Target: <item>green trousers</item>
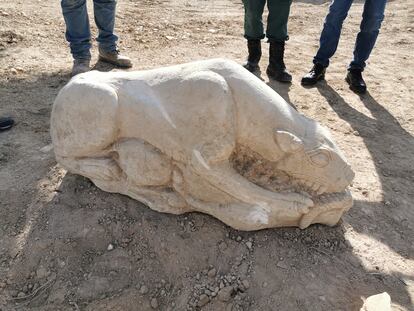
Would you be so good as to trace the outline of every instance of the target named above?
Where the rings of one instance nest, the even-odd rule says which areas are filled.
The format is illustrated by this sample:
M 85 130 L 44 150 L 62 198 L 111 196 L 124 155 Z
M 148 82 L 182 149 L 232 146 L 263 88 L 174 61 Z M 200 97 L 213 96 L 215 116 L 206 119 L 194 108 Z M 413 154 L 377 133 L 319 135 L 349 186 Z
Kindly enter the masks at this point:
M 279 41 L 279 42 L 288 40 L 287 24 L 292 0 L 243 0 L 245 10 L 244 29 L 245 33 L 244 35 L 246 39 L 262 39 L 266 36 L 271 41 Z M 265 36 L 262 17 L 266 1 L 269 13 L 267 23 L 266 35 Z

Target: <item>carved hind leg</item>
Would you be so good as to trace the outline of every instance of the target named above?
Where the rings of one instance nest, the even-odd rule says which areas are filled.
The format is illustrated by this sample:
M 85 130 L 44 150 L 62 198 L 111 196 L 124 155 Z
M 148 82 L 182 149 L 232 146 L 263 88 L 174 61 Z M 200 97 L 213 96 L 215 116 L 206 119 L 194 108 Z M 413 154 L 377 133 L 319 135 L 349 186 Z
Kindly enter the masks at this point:
M 118 106 L 117 94 L 113 88 L 105 84 L 91 82 L 81 77 L 71 81 L 59 94 L 54 104 L 51 121 L 51 134 L 57 161 L 72 173 L 80 174 L 93 180 L 112 181 L 120 181 L 122 173 L 112 155 L 109 148 L 116 138 L 118 125 L 116 121 Z

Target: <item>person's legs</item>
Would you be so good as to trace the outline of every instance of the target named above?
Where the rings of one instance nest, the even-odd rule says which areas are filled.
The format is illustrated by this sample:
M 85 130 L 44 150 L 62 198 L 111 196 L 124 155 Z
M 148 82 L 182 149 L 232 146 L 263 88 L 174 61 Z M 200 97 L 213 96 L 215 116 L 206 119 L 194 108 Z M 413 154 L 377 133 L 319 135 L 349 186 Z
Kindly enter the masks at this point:
M 110 63 L 117 66 L 127 68 L 132 67 L 132 63 L 129 58 L 120 54 L 117 48 L 117 43 L 118 37 L 114 33 L 115 20 L 116 6 L 117 0 L 94 0 L 94 10 L 95 22 L 98 28 L 99 32 L 97 40 L 99 44 L 99 60 Z
M 266 37 L 268 38 L 270 42 L 283 42 L 288 40 L 288 34 L 287 27 L 290 10 L 292 0 L 268 0 L 267 5 L 269 12 L 267 23 Z
M 116 6 L 117 0 L 94 0 L 94 12 L 95 22 L 99 31 L 99 34 L 97 40 L 99 44 L 100 49 L 104 51 L 109 52 L 115 51 L 117 47 L 116 44 L 118 37 L 114 34 L 115 18 Z
M 316 55 L 313 60 L 314 65 L 312 69 L 302 78 L 301 83 L 308 86 L 316 84 L 319 81 L 324 79 L 326 68 L 329 64 L 329 59 L 335 54 L 339 41 L 343 22 L 345 19 L 352 4 L 353 0 L 332 0 L 328 14 L 325 19 L 323 29 L 320 38 L 320 44 Z
M 261 47 L 261 41 L 265 36 L 263 27 L 262 16 L 266 0 L 243 0 L 244 7 L 245 11 L 244 24 L 244 30 L 245 32 L 244 36 L 247 40 L 248 54 L 247 62 L 243 66 L 251 72 L 256 72 L 259 68 L 259 62 L 262 54 Z
M 324 67 L 328 67 L 329 63 L 329 59 L 333 56 L 336 51 L 338 44 L 342 27 L 343 22 L 345 19 L 352 4 L 353 0 L 333 0 L 329 8 L 329 12 L 325 20 L 322 32 L 320 38 L 320 45 L 317 53 L 313 60 L 314 64 L 319 64 Z
M 91 45 L 90 39 L 91 37 L 89 24 L 86 4 L 86 0 L 62 0 L 61 5 L 64 18 L 66 25 L 66 38 L 70 45 L 71 52 L 74 59 L 82 59 L 89 60 L 91 57 L 90 51 Z
M 357 36 L 354 52 L 354 56 L 353 60 L 350 64 L 349 69 L 360 69 L 361 71 L 365 68 L 366 64 L 366 60 L 368 59 L 377 39 L 382 22 L 384 18 L 384 13 L 386 4 L 386 0 L 366 0 L 363 13 L 363 18 L 360 27 L 360 31 Z
M 243 0 L 244 8 L 245 12 L 244 23 L 244 37 L 248 40 L 259 40 L 265 37 L 262 19 L 262 17 L 266 0 Z
M 292 0 L 268 0 L 267 4 L 269 12 L 266 35 L 270 43 L 269 52 L 269 64 L 267 71 L 268 76 L 280 82 L 291 82 L 292 77 L 286 69 L 284 58 L 285 42 L 288 38 L 287 26 Z

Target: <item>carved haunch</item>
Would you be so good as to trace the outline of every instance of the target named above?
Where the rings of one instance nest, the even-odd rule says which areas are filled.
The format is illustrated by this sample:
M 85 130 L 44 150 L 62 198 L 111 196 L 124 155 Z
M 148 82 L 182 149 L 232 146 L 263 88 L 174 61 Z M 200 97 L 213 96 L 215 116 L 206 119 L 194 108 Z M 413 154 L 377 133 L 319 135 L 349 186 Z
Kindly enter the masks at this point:
M 242 67 L 229 60 L 215 59 L 139 72 L 89 72 L 73 78 L 60 92 L 54 103 L 51 122 L 51 131 L 55 154 L 59 163 L 71 172 L 85 176 L 105 191 L 124 194 L 142 202 L 157 211 L 178 214 L 194 211 L 206 213 L 239 230 L 256 230 L 273 227 L 294 226 L 305 228 L 313 223 L 336 225 L 343 213 L 352 206 L 352 198 L 347 188 L 355 175 L 326 129 L 293 109 L 274 91 Z

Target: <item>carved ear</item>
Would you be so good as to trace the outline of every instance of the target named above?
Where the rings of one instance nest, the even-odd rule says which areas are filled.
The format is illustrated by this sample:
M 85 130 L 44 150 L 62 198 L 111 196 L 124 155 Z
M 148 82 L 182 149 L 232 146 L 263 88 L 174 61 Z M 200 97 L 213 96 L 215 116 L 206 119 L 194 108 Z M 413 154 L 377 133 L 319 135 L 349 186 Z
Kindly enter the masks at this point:
M 303 142 L 300 138 L 289 132 L 284 131 L 280 130 L 275 130 L 275 132 L 274 137 L 276 142 L 284 153 L 294 153 L 304 148 Z

